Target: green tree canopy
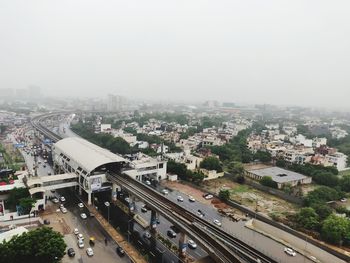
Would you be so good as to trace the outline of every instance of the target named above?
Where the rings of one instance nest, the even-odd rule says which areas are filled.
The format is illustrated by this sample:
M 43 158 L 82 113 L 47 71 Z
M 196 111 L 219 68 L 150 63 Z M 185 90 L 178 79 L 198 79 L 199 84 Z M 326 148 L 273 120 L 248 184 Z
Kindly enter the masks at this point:
M 219 195 L 220 199 L 225 200 L 225 201 L 230 199 L 230 191 L 228 190 L 220 190 Z
M 258 151 L 254 154 L 253 158 L 258 160 L 264 163 L 271 162 L 272 158 L 270 153 L 265 151 Z
M 343 176 L 340 180 L 340 186 L 342 190 L 346 192 L 350 192 L 350 175 L 347 175 Z
M 322 186 L 308 193 L 305 199 L 304 200 L 306 206 L 312 206 L 320 204 L 324 204 L 325 202 L 337 200 L 341 198 L 341 193 L 340 193 L 335 189 L 326 186 Z
M 299 226 L 307 229 L 311 229 L 314 230 L 318 228 L 319 224 L 319 217 L 318 215 L 313 208 L 309 207 L 307 207 L 301 209 L 296 216 L 296 220 Z
M 350 236 L 350 222 L 347 218 L 343 218 L 335 215 L 336 214 L 331 214 L 328 218 L 323 221 L 321 233 L 322 238 L 331 243 L 336 244 L 340 244 L 344 239 L 345 238 Z
M 228 172 L 234 175 L 237 174 L 243 174 L 244 170 L 243 164 L 240 162 L 233 161 L 228 164 Z
M 15 210 L 17 204 L 18 206 L 20 199 L 30 197 L 30 194 L 27 188 L 16 188 L 16 187 L 9 191 L 9 195 L 7 200 L 6 201 L 7 204 L 11 210 Z
M 10 241 L 6 242 L 0 243 L 0 262 L 13 263 L 23 262 L 30 263 L 56 263 L 60 262 L 63 257 L 65 253 L 66 245 L 61 234 L 47 227 L 41 227 L 22 234 L 22 235 L 13 237 Z
M 274 188 L 277 188 L 277 183 L 273 181 L 272 177 L 270 176 L 265 176 L 261 178 L 259 182 L 261 183 L 259 184 L 263 184 L 262 185 Z
M 215 170 L 219 172 L 222 172 L 222 167 L 218 158 L 211 156 L 210 157 L 206 157 L 200 164 L 200 167 L 209 170 Z

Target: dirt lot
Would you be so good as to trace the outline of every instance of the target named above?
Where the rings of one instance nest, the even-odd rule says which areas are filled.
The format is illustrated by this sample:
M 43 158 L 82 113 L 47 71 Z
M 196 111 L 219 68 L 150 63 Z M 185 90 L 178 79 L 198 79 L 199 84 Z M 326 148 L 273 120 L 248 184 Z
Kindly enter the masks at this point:
M 222 189 L 226 189 L 230 190 L 230 198 L 234 201 L 236 201 L 252 209 L 269 216 L 274 215 L 283 218 L 289 213 L 295 213 L 299 208 L 299 207 L 284 200 L 267 193 L 257 190 L 246 185 L 241 185 L 231 181 L 230 179 L 223 178 L 213 180 L 204 182 L 203 192 L 190 186 L 176 182 L 167 182 L 165 183 L 167 187 L 178 190 L 187 194 L 194 196 L 197 200 L 201 200 L 201 202 L 214 205 L 218 209 L 225 209 L 229 208 L 226 204 L 217 199 L 207 200 L 203 199 L 202 195 L 206 190 L 212 192 L 218 193 Z

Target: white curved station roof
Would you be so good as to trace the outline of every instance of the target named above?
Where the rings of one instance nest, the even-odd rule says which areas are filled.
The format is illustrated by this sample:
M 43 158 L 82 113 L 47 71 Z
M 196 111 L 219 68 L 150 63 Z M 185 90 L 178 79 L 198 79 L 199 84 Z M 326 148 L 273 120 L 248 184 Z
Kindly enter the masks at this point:
M 69 158 L 80 165 L 83 169 L 89 173 L 99 166 L 109 163 L 122 162 L 128 162 L 127 160 L 120 156 L 113 153 L 106 149 L 100 147 L 82 138 L 78 137 L 68 137 L 70 138 L 65 138 L 55 143 L 54 148 L 57 149 Z

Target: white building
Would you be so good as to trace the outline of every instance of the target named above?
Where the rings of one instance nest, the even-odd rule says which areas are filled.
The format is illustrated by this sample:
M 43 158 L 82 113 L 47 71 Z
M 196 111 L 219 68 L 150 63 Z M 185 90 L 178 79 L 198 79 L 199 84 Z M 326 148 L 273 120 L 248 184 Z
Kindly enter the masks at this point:
M 111 124 L 100 124 L 100 132 L 104 133 L 112 131 L 111 130 Z
M 135 159 L 131 159 L 129 164 L 132 170 L 126 170 L 123 172 L 136 180 L 142 181 L 152 179 L 160 181 L 167 178 L 166 168 L 167 170 L 167 161 L 163 160 L 159 158 L 153 158 L 142 153 L 138 153 L 137 155 L 133 156 Z

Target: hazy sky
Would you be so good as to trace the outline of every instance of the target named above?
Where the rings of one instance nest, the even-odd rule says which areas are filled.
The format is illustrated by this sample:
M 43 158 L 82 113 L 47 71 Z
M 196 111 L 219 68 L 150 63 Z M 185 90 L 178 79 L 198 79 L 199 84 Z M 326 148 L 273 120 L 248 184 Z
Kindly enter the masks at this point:
M 0 88 L 25 88 L 29 85 L 39 85 L 45 93 L 59 95 L 106 96 L 108 92 L 132 97 L 143 97 L 164 100 L 178 99 L 195 100 L 215 99 L 240 102 L 337 106 L 347 106 L 350 96 L 350 0 L 329 1 L 317 0 L 242 0 L 238 1 L 232 0 L 122 0 L 0 0 Z

